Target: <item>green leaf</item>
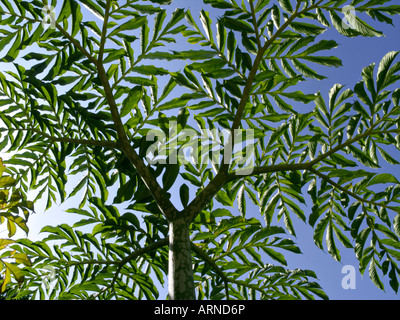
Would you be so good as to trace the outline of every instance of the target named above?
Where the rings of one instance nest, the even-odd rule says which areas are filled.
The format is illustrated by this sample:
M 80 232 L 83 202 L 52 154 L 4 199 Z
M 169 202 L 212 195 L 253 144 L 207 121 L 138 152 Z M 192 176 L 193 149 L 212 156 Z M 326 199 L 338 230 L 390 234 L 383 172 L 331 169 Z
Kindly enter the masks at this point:
M 218 54 L 214 51 L 204 50 L 191 50 L 187 51 L 172 51 L 172 53 L 166 52 L 152 52 L 146 55 L 146 58 L 149 59 L 174 60 L 184 60 L 188 59 L 193 61 L 200 60 L 210 59 L 216 56 Z
M 327 19 L 324 15 L 322 10 L 319 8 L 316 9 L 317 14 L 317 18 L 319 22 L 323 25 L 327 27 L 330 27 L 329 21 Z
M 220 19 L 217 23 L 217 33 L 216 35 L 218 47 L 221 52 L 224 52 L 225 50 L 226 43 L 227 37 L 227 33 L 221 20 Z
M 293 8 L 291 4 L 291 1 L 289 0 L 278 0 L 280 7 L 284 10 L 289 13 L 292 13 L 293 12 Z
M 339 165 L 343 166 L 344 167 L 357 167 L 358 165 L 357 163 L 340 154 L 332 154 L 330 157 L 331 159 Z
M 262 213 L 263 213 L 264 219 L 266 223 L 267 226 L 270 226 L 275 209 L 277 204 L 280 199 L 280 195 L 279 194 L 275 194 L 271 199 L 267 199 L 269 200 L 265 208 Z
M 186 172 L 182 172 L 184 173 L 181 173 L 182 178 L 190 182 L 194 185 L 200 187 L 202 185 L 199 179 L 191 174 Z
M 226 2 L 228 1 L 220 0 L 204 0 L 204 3 L 207 4 L 211 4 L 212 7 L 222 9 L 229 9 L 237 7 L 233 4 Z
M 369 276 L 373 282 L 379 289 L 384 290 L 384 286 L 380 279 L 376 269 L 376 263 L 375 259 L 372 259 L 370 263 L 369 270 Z
M 211 213 L 212 216 L 217 217 L 233 217 L 230 211 L 226 209 L 220 208 L 213 210 Z
M 227 17 L 224 17 L 222 21 L 222 22 L 226 28 L 236 31 L 240 32 L 244 32 L 248 34 L 250 34 L 254 33 L 254 30 L 252 26 L 248 23 L 244 21 L 239 19 L 235 19 Z
M 347 248 L 353 248 L 353 246 L 349 239 L 335 226 L 334 227 L 334 232 L 336 236 L 343 245 Z
M 104 11 L 102 7 L 100 6 L 95 2 L 91 0 L 84 0 L 80 1 L 85 5 L 85 7 L 89 9 L 94 15 L 101 18 L 104 17 Z
M 379 37 L 384 36 L 382 32 L 378 31 L 369 25 L 364 21 L 360 19 L 357 15 L 353 14 L 350 10 L 344 12 L 344 14 L 347 20 L 350 27 L 358 32 L 363 36 L 370 37 Z
M 399 53 L 398 51 L 392 51 L 388 53 L 387 53 L 381 61 L 377 72 L 377 81 L 376 79 L 377 86 L 377 90 L 378 92 L 384 88 L 384 83 L 385 85 L 387 75 L 389 71 L 391 65 Z
M 163 189 L 166 191 L 168 191 L 172 186 L 175 182 L 179 174 L 179 164 L 170 164 L 167 160 L 168 165 L 166 168 L 166 169 L 162 178 L 163 185 Z
M 14 186 L 15 182 L 15 179 L 11 177 L 7 176 L 4 176 L 0 178 L 0 188 L 6 188 Z M 30 164 L 29 161 L 28 163 Z
M 363 164 L 369 167 L 374 168 L 379 168 L 379 164 L 373 161 L 373 159 L 365 153 L 360 150 L 356 147 L 352 145 L 348 147 L 349 148 L 354 157 L 358 160 Z
M 397 214 L 393 221 L 393 228 L 396 234 L 400 237 L 400 214 Z
M 370 180 L 368 182 L 367 186 L 369 186 L 379 184 L 383 184 L 390 183 L 399 184 L 399 182 L 392 174 L 384 173 L 382 174 L 378 174 L 375 176 Z
M 392 288 L 396 293 L 398 292 L 399 284 L 398 280 L 397 279 L 395 267 L 394 267 L 392 262 L 392 267 L 390 273 L 389 271 L 389 276 L 390 280 L 389 283 Z
M 162 5 L 168 5 L 172 3 L 172 0 L 150 0 L 151 2 L 156 3 Z
M 123 49 L 119 49 L 117 50 L 112 50 L 103 61 L 103 63 L 108 63 L 113 61 L 118 60 L 120 59 L 126 55 L 126 51 Z
M 319 248 L 323 250 L 323 238 L 324 232 L 329 222 L 329 220 L 328 216 L 326 216 L 318 223 L 314 230 L 314 234 L 313 236 L 314 242 L 317 246 Z
M 211 20 L 209 16 L 209 13 L 203 10 L 201 10 L 200 15 L 200 19 L 202 23 L 203 27 L 206 32 L 206 35 L 208 39 L 212 42 L 213 42 L 213 36 L 211 24 Z
M 8 270 L 12 273 L 19 284 L 21 284 L 24 280 L 24 275 L 21 269 L 19 268 L 15 265 L 11 263 L 4 261 L 2 261 Z
M 129 20 L 129 21 L 124 23 L 118 27 L 113 30 L 108 36 L 109 37 L 111 37 L 123 31 L 132 30 L 137 29 L 141 27 L 145 24 L 147 23 L 147 18 L 144 16 L 139 16 Z
M 141 45 L 140 43 L 141 49 L 141 54 L 145 54 L 148 44 L 149 38 L 148 40 L 150 30 L 147 24 L 143 24 L 141 27 Z
M 12 42 L 11 41 L 12 45 L 6 55 L 1 61 L 6 62 L 10 62 L 14 61 L 17 57 L 21 49 L 22 49 L 21 46 L 22 38 L 21 40 L 22 34 L 22 32 L 18 32 L 16 35 L 16 37 Z M 0 47 L 3 46 L 1 41 L 0 43 Z
M 28 257 L 26 253 L 16 253 L 12 255 L 12 258 L 16 260 L 14 261 L 18 264 L 22 263 L 23 264 L 26 266 L 32 266 L 32 263 Z
M 227 206 L 232 207 L 233 205 L 233 201 L 224 190 L 220 190 L 217 194 L 216 196 L 216 200 L 222 204 Z
M 136 108 L 142 96 L 142 89 L 140 86 L 136 86 L 129 91 L 127 98 L 123 101 L 122 106 L 120 113 L 120 117 L 124 117 L 127 115 L 133 110 Z
M 234 58 L 236 47 L 236 43 L 237 43 L 236 39 L 235 34 L 233 31 L 229 31 L 227 41 L 227 57 L 230 63 L 232 63 Z
M 290 105 L 278 96 L 276 95 L 274 95 L 273 98 L 276 103 L 281 110 L 285 112 L 291 113 L 294 112 L 291 105 Z
M 170 29 L 183 19 L 184 19 L 185 15 L 186 14 L 184 9 L 180 8 L 177 8 L 172 14 L 171 19 L 167 24 L 165 27 L 165 30 L 168 30 L 169 33 L 175 33 L 175 31 L 170 30 Z
M 312 94 L 304 94 L 304 93 L 300 91 L 296 91 L 294 92 L 283 92 L 279 94 L 282 96 L 283 96 L 287 97 L 296 101 L 299 101 L 304 103 L 308 103 L 315 100 L 317 97 L 316 95 Z
M 245 190 L 245 184 L 243 184 L 240 188 L 238 192 L 237 198 L 238 206 L 240 212 L 243 218 L 246 214 L 246 207 Z
M 328 251 L 332 256 L 335 260 L 340 261 L 341 259 L 338 248 L 336 246 L 335 241 L 333 235 L 333 224 L 334 223 L 330 222 L 327 229 L 326 236 L 326 242 Z
M 168 75 L 169 73 L 169 71 L 163 68 L 154 66 L 152 65 L 144 65 L 142 66 L 136 66 L 131 68 L 132 71 L 145 75 L 151 76 L 154 75 Z
M 72 11 L 72 29 L 71 36 L 74 37 L 77 35 L 80 30 L 80 25 L 82 21 L 83 16 L 81 12 L 80 5 L 75 1 L 71 1 Z
M 209 73 L 217 71 L 224 67 L 225 67 L 226 63 L 223 59 L 218 58 L 216 59 L 212 59 L 206 60 L 202 62 L 195 62 L 187 66 L 191 70 L 195 70 L 204 73 Z
M 291 22 L 290 26 L 294 31 L 308 35 L 315 35 L 313 36 L 319 35 L 325 32 L 326 30 L 327 29 L 316 25 L 302 22 Z
M 189 201 L 189 188 L 184 182 L 181 186 L 179 191 L 180 195 L 181 202 L 184 208 L 185 207 L 188 205 Z
M 11 282 L 11 272 L 9 268 L 6 268 L 5 273 L 4 271 L 4 276 L 2 280 L 3 280 L 1 284 L 0 291 L 0 293 L 4 293 L 5 292 L 7 288 L 7 284 Z
M 281 114 L 275 113 L 277 114 L 272 114 L 264 116 L 263 119 L 267 120 L 265 121 L 277 122 L 281 122 L 290 118 L 290 114 Z
M 130 77 L 125 77 L 124 80 L 130 83 L 145 86 L 153 86 L 156 84 L 155 81 L 155 80 L 142 77 L 136 77 L 138 76 L 132 77 L 134 76 L 128 76 Z
M 15 242 L 14 240 L 8 239 L 0 239 L 0 250 L 5 248 L 6 247 L 11 244 L 14 244 Z
M 270 248 L 266 247 L 262 246 L 264 247 L 261 247 L 264 252 L 270 257 L 274 260 L 279 262 L 280 263 L 284 265 L 287 265 L 287 262 L 283 254 L 280 253 Z
M 301 57 L 302 59 L 315 63 L 326 66 L 331 67 L 340 67 L 343 65 L 341 60 L 338 58 L 334 56 L 307 56 L 305 57 Z
M 388 163 L 393 164 L 400 164 L 400 162 L 398 161 L 394 158 L 387 152 L 380 147 L 378 147 L 379 152 L 384 160 Z
M 315 71 L 306 65 L 302 63 L 297 59 L 293 59 L 292 62 L 295 68 L 302 74 L 306 77 L 322 80 L 326 78 L 325 76 L 320 75 Z
M 152 41 L 154 41 L 158 36 L 162 29 L 163 23 L 164 22 L 166 17 L 167 17 L 167 14 L 165 10 L 161 10 L 157 15 L 154 21 L 153 33 L 153 37 Z
M 345 36 L 350 37 L 355 37 L 360 35 L 360 33 L 355 30 L 356 29 L 351 28 L 343 23 L 343 19 L 333 10 L 331 10 L 329 11 L 331 20 L 333 25 L 339 33 Z

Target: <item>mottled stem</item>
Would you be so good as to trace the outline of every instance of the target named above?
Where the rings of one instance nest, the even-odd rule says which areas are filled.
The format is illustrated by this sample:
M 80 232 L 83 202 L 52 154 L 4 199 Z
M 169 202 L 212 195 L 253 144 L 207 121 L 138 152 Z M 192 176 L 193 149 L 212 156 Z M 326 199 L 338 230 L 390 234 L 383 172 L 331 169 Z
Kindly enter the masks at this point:
M 168 273 L 169 283 L 169 296 L 171 300 L 194 300 L 195 296 L 194 279 L 193 275 L 191 251 L 191 244 L 189 236 L 189 228 L 190 224 L 182 217 L 175 219 L 169 223 L 169 269 Z

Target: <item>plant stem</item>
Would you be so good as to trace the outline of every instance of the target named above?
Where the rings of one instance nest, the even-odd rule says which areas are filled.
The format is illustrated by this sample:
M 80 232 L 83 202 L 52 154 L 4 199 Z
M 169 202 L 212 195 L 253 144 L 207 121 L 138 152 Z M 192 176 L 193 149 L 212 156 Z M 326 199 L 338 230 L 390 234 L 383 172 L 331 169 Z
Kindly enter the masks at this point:
M 170 222 L 169 239 L 169 256 L 168 275 L 169 297 L 173 300 L 194 300 L 195 296 L 194 279 L 193 275 L 191 251 L 191 244 L 189 234 L 189 228 L 190 224 L 182 217 Z

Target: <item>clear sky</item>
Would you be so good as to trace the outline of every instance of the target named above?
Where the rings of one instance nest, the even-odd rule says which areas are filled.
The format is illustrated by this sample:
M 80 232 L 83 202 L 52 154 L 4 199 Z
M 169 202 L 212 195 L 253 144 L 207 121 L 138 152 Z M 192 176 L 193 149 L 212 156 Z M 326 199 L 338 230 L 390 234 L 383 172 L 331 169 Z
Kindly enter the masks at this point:
M 311 269 L 317 273 L 319 282 L 331 299 L 400 299 L 393 292 L 385 280 L 386 294 L 374 286 L 367 273 L 362 277 L 357 271 L 356 278 L 356 288 L 346 290 L 342 288 L 342 279 L 346 275 L 342 273 L 342 266 L 351 265 L 358 271 L 358 262 L 355 258 L 353 250 L 341 250 L 342 262 L 337 262 L 326 252 L 322 251 L 315 246 L 312 239 L 313 229 L 309 226 L 294 218 L 297 236 L 296 240 L 303 253 L 302 255 L 286 255 L 290 268 Z M 328 53 L 337 56 L 343 60 L 343 68 L 321 68 L 323 74 L 329 78 L 322 81 L 311 81 L 301 85 L 301 89 L 306 93 L 312 93 L 319 91 L 326 96 L 333 84 L 340 83 L 352 88 L 361 78 L 361 70 L 373 62 L 378 63 L 385 54 L 390 51 L 400 51 L 400 16 L 393 17 L 396 27 L 380 24 L 377 29 L 383 31 L 386 37 L 380 38 L 347 38 L 341 35 L 335 30 L 327 30 L 321 38 L 336 40 L 341 46 Z M 69 207 L 72 203 L 67 201 L 62 207 L 52 209 L 46 213 L 42 213 L 40 205 L 36 214 L 31 217 L 30 226 L 33 237 L 43 225 L 56 225 L 65 221 L 60 221 L 62 210 Z M 195 19 L 202 8 L 213 12 L 212 16 L 221 15 L 222 11 L 210 7 L 197 0 L 174 0 L 172 6 L 178 8 L 190 8 Z M 250 206 L 248 201 L 248 209 L 258 213 L 258 208 Z M 392 3 L 398 4 L 396 0 Z M 1 238 L 4 234 L 0 233 Z

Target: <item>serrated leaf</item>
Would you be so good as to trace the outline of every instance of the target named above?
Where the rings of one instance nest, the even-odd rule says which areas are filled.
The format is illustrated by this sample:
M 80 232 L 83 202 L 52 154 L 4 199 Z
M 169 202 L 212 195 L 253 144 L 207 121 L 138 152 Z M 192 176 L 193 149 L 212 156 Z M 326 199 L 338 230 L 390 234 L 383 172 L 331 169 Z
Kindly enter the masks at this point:
M 302 63 L 297 59 L 293 59 L 292 62 L 294 66 L 300 73 L 306 77 L 312 78 L 320 80 L 326 79 L 326 77 L 318 74 L 317 72 L 313 70 L 309 67 L 303 63 Z
M 316 63 L 322 65 L 330 67 L 340 67 L 343 65 L 341 60 L 338 58 L 334 56 L 307 56 L 301 58 L 310 62 Z
M 392 51 L 388 53 L 387 53 L 381 61 L 378 68 L 377 75 L 376 83 L 377 85 L 377 90 L 378 92 L 384 88 L 384 85 L 386 81 L 386 77 L 389 71 L 391 65 L 399 53 L 398 51 Z
M 143 16 L 139 16 L 131 19 L 127 22 L 124 23 L 113 30 L 108 36 L 109 37 L 111 37 L 118 34 L 119 33 L 124 31 L 137 29 L 141 27 L 146 23 L 147 23 L 147 17 Z
M 319 22 L 323 25 L 327 27 L 330 27 L 329 21 L 327 19 L 324 15 L 321 9 L 319 8 L 318 7 L 316 11 L 317 13 L 317 18 Z
M 349 148 L 354 157 L 358 160 L 363 164 L 369 167 L 374 168 L 379 168 L 379 165 L 375 162 L 365 153 L 364 153 L 361 151 L 356 147 L 352 145 L 348 147 Z
M 213 36 L 211 24 L 211 20 L 209 16 L 209 13 L 203 10 L 201 10 L 200 15 L 200 21 L 202 22 L 203 28 L 206 31 L 206 35 L 208 39 L 212 42 Z
M 267 226 L 270 226 L 272 219 L 273 215 L 275 211 L 276 206 L 280 198 L 279 194 L 275 194 L 271 199 L 267 199 L 269 200 L 265 208 L 262 213 L 263 213 L 264 219 L 266 223 Z
M 274 95 L 273 98 L 276 103 L 281 110 L 285 112 L 291 113 L 294 112 L 291 105 L 290 105 L 278 96 L 276 95 Z
M 325 32 L 326 30 L 327 29 L 316 25 L 302 22 L 292 22 L 290 25 L 290 26 L 294 31 L 308 35 L 315 35 L 313 36 L 319 35 Z
M 334 232 L 336 236 L 343 245 L 347 248 L 353 248 L 353 246 L 349 239 L 336 227 L 334 228 Z
M 235 31 L 244 32 L 248 34 L 250 34 L 254 33 L 254 30 L 250 24 L 242 20 L 230 18 L 228 17 L 224 17 L 222 21 L 225 27 Z
M 384 36 L 382 32 L 378 31 L 369 25 L 364 21 L 354 14 L 349 10 L 345 10 L 344 14 L 350 27 L 358 32 L 363 36 L 370 37 L 379 37 Z
M 369 276 L 374 284 L 379 288 L 379 289 L 384 290 L 384 286 L 380 279 L 376 269 L 376 264 L 375 259 L 372 259 L 370 263 L 369 270 Z
M 332 256 L 335 260 L 340 261 L 341 259 L 338 248 L 336 246 L 333 234 L 333 224 L 334 223 L 330 222 L 327 228 L 326 237 L 327 250 Z
M 278 0 L 280 7 L 284 10 L 289 13 L 292 13 L 293 12 L 293 8 L 291 4 L 291 1 L 289 0 Z
M 360 35 L 360 33 L 355 30 L 344 23 L 344 20 L 333 10 L 331 10 L 329 11 L 331 20 L 333 25 L 339 33 L 345 36 L 350 37 L 355 37 Z
M 287 265 L 287 262 L 283 254 L 280 253 L 270 248 L 266 247 L 262 247 L 262 250 L 270 257 L 274 260 L 279 262 L 280 263 L 284 265 Z
M 323 238 L 324 232 L 329 222 L 329 220 L 327 216 L 326 216 L 318 223 L 314 230 L 314 234 L 313 236 L 314 242 L 317 246 L 319 248 L 322 250 L 323 250 Z

